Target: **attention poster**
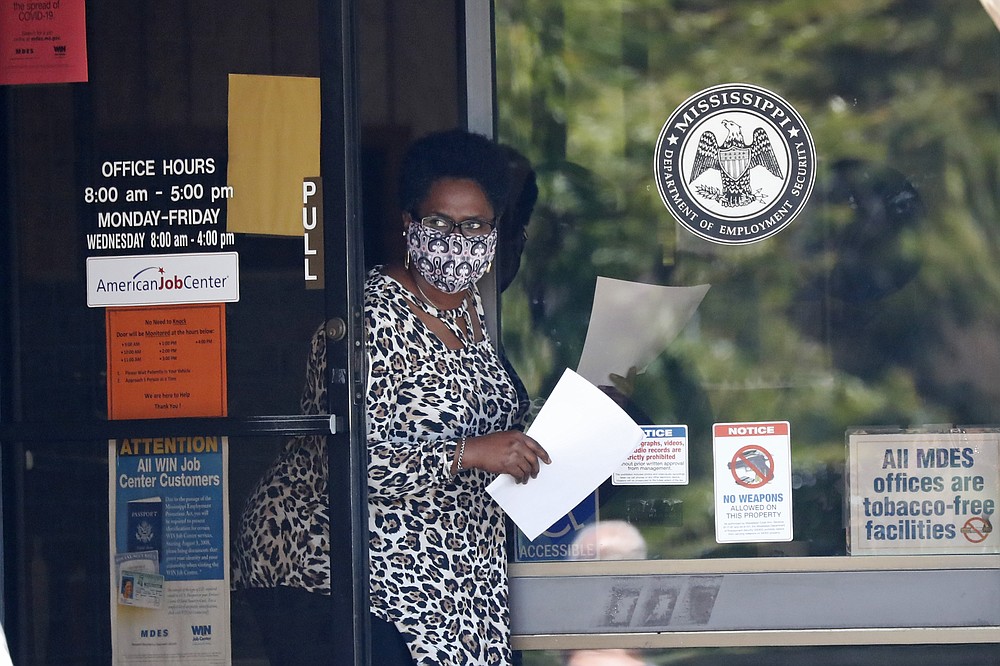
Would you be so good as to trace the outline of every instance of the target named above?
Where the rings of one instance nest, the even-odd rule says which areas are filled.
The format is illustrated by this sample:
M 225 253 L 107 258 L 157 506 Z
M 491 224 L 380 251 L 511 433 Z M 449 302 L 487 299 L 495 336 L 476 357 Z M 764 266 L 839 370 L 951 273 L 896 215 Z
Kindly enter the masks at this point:
M 115 664 L 191 664 L 227 666 L 231 661 L 229 582 L 228 497 L 227 467 L 228 441 L 222 436 L 166 436 L 112 440 L 109 444 L 109 480 L 112 643 Z

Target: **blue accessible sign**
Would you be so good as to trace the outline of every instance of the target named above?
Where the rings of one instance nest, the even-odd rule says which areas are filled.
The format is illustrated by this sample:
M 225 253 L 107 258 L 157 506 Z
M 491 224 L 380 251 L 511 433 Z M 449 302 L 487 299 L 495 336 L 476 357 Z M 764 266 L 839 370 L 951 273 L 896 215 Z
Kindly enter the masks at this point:
M 530 541 L 521 531 L 517 530 L 516 562 L 537 562 L 544 561 L 597 559 L 596 548 L 592 545 L 583 545 L 575 543 L 576 537 L 583 528 L 597 520 L 598 514 L 598 492 L 596 489 L 567 514 L 535 539 Z

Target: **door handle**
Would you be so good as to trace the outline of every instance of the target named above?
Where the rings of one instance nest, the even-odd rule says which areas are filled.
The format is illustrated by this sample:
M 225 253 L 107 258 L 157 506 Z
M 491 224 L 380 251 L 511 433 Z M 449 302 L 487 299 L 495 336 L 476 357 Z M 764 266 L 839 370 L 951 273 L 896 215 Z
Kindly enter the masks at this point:
M 328 320 L 325 325 L 325 331 L 324 331 L 328 341 L 338 342 L 345 337 L 347 330 L 346 322 L 341 317 L 335 317 Z

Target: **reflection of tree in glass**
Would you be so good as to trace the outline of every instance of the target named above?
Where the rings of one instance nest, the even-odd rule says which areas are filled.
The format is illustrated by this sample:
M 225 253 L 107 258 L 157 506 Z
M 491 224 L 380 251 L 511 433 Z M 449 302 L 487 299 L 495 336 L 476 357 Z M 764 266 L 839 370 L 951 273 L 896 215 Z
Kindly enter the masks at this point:
M 914 3 L 901 0 L 845 6 L 818 2 L 750 3 L 574 0 L 505 0 L 497 3 L 497 76 L 500 135 L 544 167 L 525 271 L 504 299 L 504 340 L 535 395 L 544 394 L 565 367 L 574 367 L 582 347 L 596 275 L 674 285 L 713 284 L 693 323 L 636 382 L 632 399 L 655 420 L 690 424 L 692 481 L 687 487 L 618 491 L 611 504 L 624 517 L 629 498 L 684 500 L 683 526 L 644 529 L 653 556 L 738 553 L 739 548 L 713 544 L 710 423 L 714 420 L 789 419 L 797 477 L 794 512 L 796 540 L 817 555 L 842 553 L 843 436 L 846 428 L 856 424 L 991 423 L 1000 419 L 1000 309 L 1000 190 L 996 186 L 1000 152 L 1000 35 L 977 2 Z M 813 199 L 791 227 L 772 239 L 744 248 L 719 248 L 679 231 L 659 200 L 652 178 L 653 145 L 662 122 L 689 94 L 724 81 L 749 81 L 780 93 L 808 120 L 820 160 Z

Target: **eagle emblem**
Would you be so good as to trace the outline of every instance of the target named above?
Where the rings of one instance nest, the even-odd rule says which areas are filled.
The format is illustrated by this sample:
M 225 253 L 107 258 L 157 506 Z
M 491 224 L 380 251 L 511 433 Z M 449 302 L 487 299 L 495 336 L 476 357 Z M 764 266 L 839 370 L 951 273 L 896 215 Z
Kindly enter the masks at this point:
M 154 530 L 152 525 L 144 520 L 138 524 L 136 531 L 135 537 L 138 542 L 145 544 L 150 542 L 154 536 Z
M 766 132 L 761 126 L 753 130 L 753 141 L 749 145 L 745 140 L 742 127 L 736 122 L 727 119 L 720 121 L 728 132 L 722 144 L 718 144 L 715 134 L 709 130 L 704 131 L 700 136 L 688 183 L 693 185 L 702 174 L 713 169 L 721 172 L 721 189 L 707 185 L 698 185 L 695 190 L 702 196 L 711 199 L 728 208 L 746 205 L 758 201 L 765 203 L 763 193 L 752 189 L 750 179 L 752 170 L 756 167 L 762 167 L 779 179 L 783 179 L 782 171 Z
M 769 90 L 748 83 L 726 83 L 707 88 L 689 97 L 674 110 L 661 129 L 654 152 L 653 166 L 657 189 L 663 203 L 680 226 L 704 240 L 725 245 L 740 245 L 757 242 L 779 233 L 803 210 L 811 194 L 816 174 L 816 154 L 814 142 L 804 120 L 788 102 Z

